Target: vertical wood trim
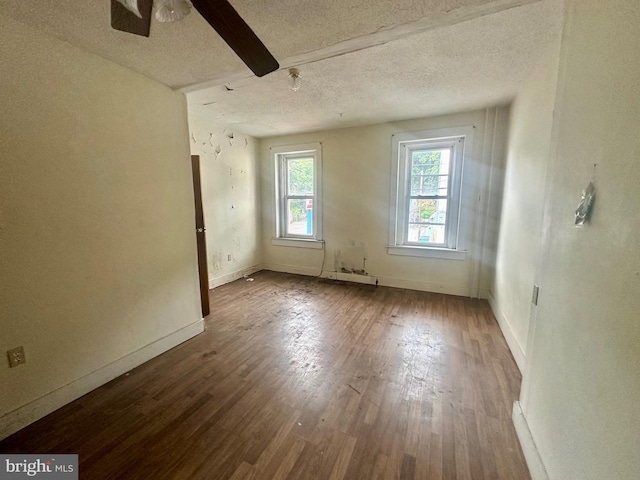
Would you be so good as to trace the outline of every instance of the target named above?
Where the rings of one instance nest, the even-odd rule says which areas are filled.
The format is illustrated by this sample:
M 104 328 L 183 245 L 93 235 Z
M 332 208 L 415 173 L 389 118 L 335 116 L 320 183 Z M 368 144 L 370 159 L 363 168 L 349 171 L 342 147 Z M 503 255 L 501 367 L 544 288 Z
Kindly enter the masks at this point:
M 482 154 L 482 161 L 478 162 L 481 169 L 481 181 L 479 182 L 478 203 L 481 207 L 480 214 L 475 218 L 472 236 L 472 265 L 470 283 L 470 291 L 469 296 L 472 298 L 480 298 L 480 290 L 482 274 L 482 263 L 487 246 L 485 240 L 485 226 L 489 217 L 490 180 L 492 172 L 495 143 L 495 131 L 497 119 L 497 107 L 495 108 L 485 108 L 485 115 Z
M 202 312 L 203 316 L 209 315 L 210 311 L 209 299 L 207 254 L 206 247 L 206 235 L 202 200 L 200 166 L 200 155 L 192 155 L 191 158 L 193 181 L 194 191 L 195 219 L 197 246 L 200 291 Z

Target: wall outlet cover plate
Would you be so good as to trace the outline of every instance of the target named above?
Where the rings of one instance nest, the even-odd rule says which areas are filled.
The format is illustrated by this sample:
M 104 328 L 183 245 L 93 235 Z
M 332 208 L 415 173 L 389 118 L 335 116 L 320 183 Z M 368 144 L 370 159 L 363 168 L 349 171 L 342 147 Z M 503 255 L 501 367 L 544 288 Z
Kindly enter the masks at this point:
M 21 346 L 7 351 L 9 363 L 10 368 L 12 368 L 22 364 L 26 363 L 26 358 L 24 350 L 24 347 Z

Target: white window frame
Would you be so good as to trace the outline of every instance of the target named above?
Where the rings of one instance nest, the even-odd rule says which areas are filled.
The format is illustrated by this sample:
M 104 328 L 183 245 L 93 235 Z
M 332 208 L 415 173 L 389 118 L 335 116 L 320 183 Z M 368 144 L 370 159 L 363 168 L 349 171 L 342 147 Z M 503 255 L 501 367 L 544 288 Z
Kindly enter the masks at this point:
M 465 158 L 471 150 L 473 133 L 473 126 L 465 126 L 396 134 L 392 138 L 392 159 L 389 243 L 387 249 L 388 254 L 454 259 L 463 260 L 467 257 L 461 236 L 460 219 Z M 450 169 L 447 200 L 447 215 L 445 223 L 446 241 L 441 244 L 426 245 L 408 241 L 408 218 L 410 197 L 411 163 L 411 155 L 412 151 L 432 148 L 451 148 L 453 152 Z
M 320 249 L 324 247 L 324 243 L 322 239 L 322 147 L 320 143 L 306 144 L 271 148 L 274 160 L 275 182 L 275 236 L 272 240 L 272 245 Z M 286 164 L 289 159 L 313 157 L 314 163 L 314 193 L 311 197 L 313 202 L 312 235 L 301 235 L 287 234 L 286 223 L 288 219 L 287 210 L 287 200 L 295 197 L 287 195 L 287 171 Z M 310 198 L 306 194 L 303 198 Z

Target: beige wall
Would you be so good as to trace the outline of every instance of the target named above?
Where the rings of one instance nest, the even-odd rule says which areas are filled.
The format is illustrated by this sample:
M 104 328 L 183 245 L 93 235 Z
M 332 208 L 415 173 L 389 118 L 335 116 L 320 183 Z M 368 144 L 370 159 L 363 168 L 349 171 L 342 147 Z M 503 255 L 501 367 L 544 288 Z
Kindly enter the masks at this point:
M 142 76 L 0 16 L 0 106 L 0 352 L 23 344 L 28 363 L 9 370 L 5 357 L 0 364 L 0 436 L 118 374 L 197 330 L 201 323 L 197 276 L 193 205 L 185 98 Z
M 529 428 L 551 479 L 601 480 L 605 479 L 628 480 L 637 479 L 640 471 L 640 372 L 640 187 L 640 63 L 637 58 L 640 47 L 640 4 L 635 0 L 604 2 L 597 0 L 571 1 L 560 59 L 560 72 L 551 157 L 547 178 L 548 191 L 543 228 L 542 266 L 539 275 L 541 292 L 529 345 L 521 401 Z M 581 191 L 593 177 L 598 195 L 591 223 L 582 228 L 573 227 L 573 216 Z
M 544 207 L 546 174 L 551 138 L 551 131 L 556 91 L 560 37 L 533 71 L 530 78 L 511 106 L 509 135 L 504 184 L 501 221 L 496 262 L 496 273 L 494 283 L 490 290 L 490 301 L 519 366 L 524 368 L 531 304 L 532 290 L 535 280 L 540 247 L 542 239 L 542 216 Z
M 260 156 L 262 172 L 263 265 L 268 269 L 313 275 L 320 274 L 324 252 L 320 250 L 271 245 L 275 234 L 274 162 L 271 147 L 321 142 L 323 159 L 323 236 L 325 241 L 324 276 L 329 276 L 343 265 L 349 268 L 361 269 L 363 264 L 368 274 L 379 279 L 379 284 L 464 295 L 476 295 L 486 281 L 480 277 L 490 275 L 490 270 L 481 263 L 490 257 L 481 244 L 488 223 L 484 216 L 488 202 L 487 189 L 491 164 L 495 145 L 502 145 L 500 140 L 494 141 L 493 129 L 496 124 L 502 126 L 497 136 L 502 135 L 507 110 L 499 108 L 431 118 L 262 139 L 260 143 Z M 475 125 L 473 147 L 466 160 L 463 189 L 464 202 L 461 214 L 461 229 L 467 235 L 463 242 L 469 250 L 466 260 L 450 260 L 392 255 L 388 255 L 391 156 L 392 134 L 464 125 Z
M 261 237 L 259 173 L 257 157 L 257 140 L 236 130 L 228 129 L 216 124 L 209 119 L 205 111 L 198 111 L 191 109 L 189 115 L 191 153 L 201 155 L 201 175 L 203 206 L 205 217 L 210 288 L 234 280 L 259 269 L 261 261 Z

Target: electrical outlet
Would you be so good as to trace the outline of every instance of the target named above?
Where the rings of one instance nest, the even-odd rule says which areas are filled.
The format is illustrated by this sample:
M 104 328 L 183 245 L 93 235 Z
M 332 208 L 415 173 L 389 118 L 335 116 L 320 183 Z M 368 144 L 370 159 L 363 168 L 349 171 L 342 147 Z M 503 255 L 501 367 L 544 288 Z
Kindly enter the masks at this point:
M 232 255 L 230 254 L 228 254 L 228 261 L 231 261 L 232 259 Z
M 26 358 L 23 345 L 7 351 L 9 361 L 9 365 L 11 369 L 12 368 L 22 364 L 26 363 Z

